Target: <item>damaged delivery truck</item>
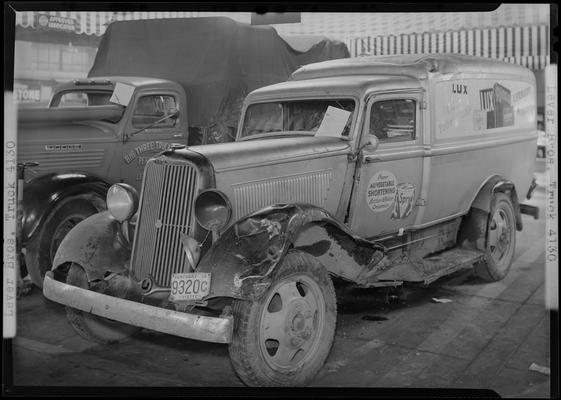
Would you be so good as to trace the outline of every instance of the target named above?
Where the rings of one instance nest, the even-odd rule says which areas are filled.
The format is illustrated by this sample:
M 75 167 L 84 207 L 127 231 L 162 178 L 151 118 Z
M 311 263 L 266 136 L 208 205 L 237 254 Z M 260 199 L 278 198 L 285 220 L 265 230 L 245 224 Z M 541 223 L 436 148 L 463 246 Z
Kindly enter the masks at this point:
M 456 55 L 404 55 L 327 61 L 308 65 L 294 72 L 289 81 L 255 90 L 245 100 L 236 142 L 171 149 L 147 162 L 141 192 L 125 184 L 112 185 L 107 196 L 108 210 L 79 223 L 62 242 L 44 282 L 44 296 L 67 307 L 68 322 L 84 337 L 102 343 L 123 339 L 141 327 L 193 339 L 228 344 L 233 367 L 241 379 L 249 385 L 300 385 L 310 382 L 326 360 L 334 338 L 337 308 L 333 278 L 361 287 L 374 288 L 426 284 L 462 268 L 471 268 L 482 280 L 495 281 L 506 277 L 514 257 L 517 231 L 523 228 L 522 214 L 537 211 L 521 202 L 532 196 L 536 140 L 536 90 L 534 74 L 525 68 L 489 59 Z
M 337 60 L 311 64 L 294 72 L 289 81 L 255 90 L 245 99 L 236 142 L 171 149 L 147 162 L 140 194 L 129 185 L 114 184 L 107 195 L 108 210 L 80 222 L 64 239 L 45 278 L 43 293 L 49 299 L 67 306 L 68 321 L 84 337 L 102 343 L 120 340 L 142 327 L 192 339 L 228 344 L 232 364 L 239 377 L 248 385 L 299 385 L 309 383 L 325 362 L 334 339 L 337 307 L 333 278 L 361 287 L 377 288 L 428 284 L 459 269 L 470 268 L 485 281 L 497 281 L 507 276 L 515 253 L 516 231 L 523 228 L 522 214 L 537 211 L 522 202 L 532 196 L 536 140 L 536 87 L 533 73 L 522 67 L 484 58 L 455 55 L 405 55 Z

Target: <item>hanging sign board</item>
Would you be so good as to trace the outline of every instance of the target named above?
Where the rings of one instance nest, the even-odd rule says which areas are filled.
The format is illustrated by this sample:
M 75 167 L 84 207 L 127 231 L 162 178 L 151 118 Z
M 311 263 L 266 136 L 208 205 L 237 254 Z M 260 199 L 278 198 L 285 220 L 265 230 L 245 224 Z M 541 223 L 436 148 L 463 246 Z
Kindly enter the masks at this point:
M 38 29 L 42 29 L 55 30 L 69 32 L 75 32 L 77 24 L 75 19 L 71 18 L 64 17 L 45 14 L 37 14 L 35 17 L 35 27 Z

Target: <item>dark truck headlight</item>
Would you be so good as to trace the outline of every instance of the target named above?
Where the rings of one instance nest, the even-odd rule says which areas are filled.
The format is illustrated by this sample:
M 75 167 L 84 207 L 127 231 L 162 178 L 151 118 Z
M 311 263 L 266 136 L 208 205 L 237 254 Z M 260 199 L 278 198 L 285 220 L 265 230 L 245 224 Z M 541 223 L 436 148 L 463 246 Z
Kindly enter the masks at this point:
M 120 222 L 123 222 L 131 218 L 137 211 L 139 203 L 139 197 L 137 191 L 130 185 L 122 183 L 111 185 L 107 193 L 106 200 L 108 210 L 114 218 Z
M 203 191 L 199 194 L 195 201 L 195 217 L 200 226 L 209 231 L 218 231 L 225 227 L 230 220 L 232 213 L 232 209 L 228 198 L 221 192 L 217 190 L 212 189 Z

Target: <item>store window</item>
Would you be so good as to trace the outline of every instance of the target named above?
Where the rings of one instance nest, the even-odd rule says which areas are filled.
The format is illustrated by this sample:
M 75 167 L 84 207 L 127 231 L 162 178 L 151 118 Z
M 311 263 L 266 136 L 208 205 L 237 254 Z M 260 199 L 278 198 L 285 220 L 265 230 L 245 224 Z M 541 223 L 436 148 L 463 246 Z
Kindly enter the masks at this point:
M 32 60 L 32 68 L 38 70 L 60 70 L 61 62 L 60 45 L 56 44 L 40 43 L 34 43 L 36 50 L 36 56 L 35 60 Z
M 83 71 L 87 72 L 92 67 L 95 56 L 95 49 L 91 48 L 84 47 L 78 46 L 62 46 L 62 70 L 67 71 Z

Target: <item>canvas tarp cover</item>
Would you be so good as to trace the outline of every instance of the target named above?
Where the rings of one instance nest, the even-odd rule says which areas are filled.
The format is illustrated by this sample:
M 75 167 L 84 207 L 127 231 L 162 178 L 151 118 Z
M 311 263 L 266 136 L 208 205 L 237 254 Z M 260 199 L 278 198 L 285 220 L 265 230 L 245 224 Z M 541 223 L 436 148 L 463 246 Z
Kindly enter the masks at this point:
M 298 51 L 281 38 L 273 28 L 243 24 L 224 17 L 203 18 L 137 20 L 115 22 L 110 25 L 102 39 L 92 68 L 89 73 L 89 77 L 112 76 L 139 76 L 170 79 L 177 82 L 183 86 L 186 92 L 189 125 L 193 127 L 206 127 L 218 122 L 234 128 L 237 124 L 241 105 L 245 96 L 251 91 L 262 86 L 285 81 L 294 70 L 303 65 L 324 60 L 349 57 L 348 49 L 344 43 L 321 38 L 306 44 L 307 51 Z

